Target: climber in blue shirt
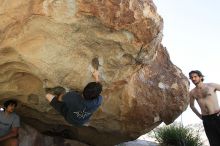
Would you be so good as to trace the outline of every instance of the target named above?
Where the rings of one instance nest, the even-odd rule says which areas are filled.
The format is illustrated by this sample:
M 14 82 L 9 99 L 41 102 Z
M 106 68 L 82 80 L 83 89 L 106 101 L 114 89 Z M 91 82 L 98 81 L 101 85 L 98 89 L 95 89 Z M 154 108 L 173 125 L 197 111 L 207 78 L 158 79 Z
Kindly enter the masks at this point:
M 73 91 L 67 92 L 66 91 L 64 87 L 59 86 L 52 88 L 46 88 L 46 98 L 50 103 L 50 105 L 64 117 L 67 122 L 73 125 L 80 126 L 88 122 L 93 113 L 98 109 L 102 102 L 102 97 L 100 94 L 102 91 L 102 86 L 100 82 L 99 81 L 99 74 L 98 70 L 93 71 L 93 76 L 95 80 L 95 82 L 91 82 L 86 85 L 83 91 L 82 95 L 79 93 Z

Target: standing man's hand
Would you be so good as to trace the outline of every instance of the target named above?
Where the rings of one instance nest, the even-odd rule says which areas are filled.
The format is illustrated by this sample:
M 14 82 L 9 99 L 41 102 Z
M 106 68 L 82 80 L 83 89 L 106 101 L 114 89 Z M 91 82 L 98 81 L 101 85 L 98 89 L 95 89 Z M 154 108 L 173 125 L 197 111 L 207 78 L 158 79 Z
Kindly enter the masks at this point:
M 99 82 L 99 71 L 95 69 L 92 73 L 92 75 L 96 82 Z

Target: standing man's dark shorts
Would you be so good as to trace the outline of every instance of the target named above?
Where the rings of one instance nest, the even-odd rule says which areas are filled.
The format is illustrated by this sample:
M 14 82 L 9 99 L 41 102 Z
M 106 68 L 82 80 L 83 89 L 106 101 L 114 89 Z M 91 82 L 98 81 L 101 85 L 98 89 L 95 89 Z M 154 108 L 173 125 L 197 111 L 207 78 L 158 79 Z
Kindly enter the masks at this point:
M 209 140 L 210 146 L 220 146 L 220 116 L 217 115 L 217 113 L 215 114 L 202 116 L 203 123 L 206 134 Z

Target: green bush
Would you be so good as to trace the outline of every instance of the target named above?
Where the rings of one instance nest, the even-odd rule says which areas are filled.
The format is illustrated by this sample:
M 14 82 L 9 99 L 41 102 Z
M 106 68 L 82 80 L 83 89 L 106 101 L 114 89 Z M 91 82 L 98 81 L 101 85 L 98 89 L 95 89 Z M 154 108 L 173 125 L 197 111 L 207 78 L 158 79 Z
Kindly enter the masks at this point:
M 154 132 L 156 140 L 161 144 L 159 145 L 166 146 L 202 146 L 201 138 L 199 136 L 198 132 L 196 132 L 189 128 L 184 127 L 180 125 L 171 125 L 169 126 L 165 126 L 161 128 L 157 128 Z

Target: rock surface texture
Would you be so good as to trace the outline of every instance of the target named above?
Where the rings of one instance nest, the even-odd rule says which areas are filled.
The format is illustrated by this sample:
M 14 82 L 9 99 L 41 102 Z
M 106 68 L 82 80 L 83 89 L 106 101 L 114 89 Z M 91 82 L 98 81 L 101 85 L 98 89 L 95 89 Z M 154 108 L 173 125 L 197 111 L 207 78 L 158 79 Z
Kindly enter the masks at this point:
M 68 129 L 68 134 L 60 134 L 64 137 L 81 141 L 93 145 L 107 146 L 116 144 L 134 139 L 158 126 L 162 122 L 168 124 L 173 122 L 186 108 L 189 102 L 188 95 L 188 90 L 189 84 L 187 78 L 183 75 L 182 71 L 171 62 L 166 48 L 161 45 L 163 25 L 163 21 L 156 11 L 156 7 L 151 0 L 33 0 L 0 0 L 0 84 L 0 102 L 13 97 L 19 100 L 20 102 L 17 112 L 21 117 L 23 122 L 32 126 L 41 132 L 50 135 L 60 127 L 63 129 Z M 92 68 L 98 68 L 104 89 L 102 94 L 105 98 L 101 106 L 91 119 L 89 126 L 81 127 L 75 127 L 68 124 L 48 103 L 44 97 L 43 83 L 46 79 L 51 87 L 58 85 L 81 92 L 83 88 L 88 82 L 93 81 L 91 74 Z
M 28 125 L 22 124 L 22 125 L 19 131 L 19 146 L 90 146 L 85 144 L 84 144 L 77 141 L 66 139 L 65 139 L 61 137 L 53 136 L 55 137 L 46 136 L 40 133 L 36 130 Z

